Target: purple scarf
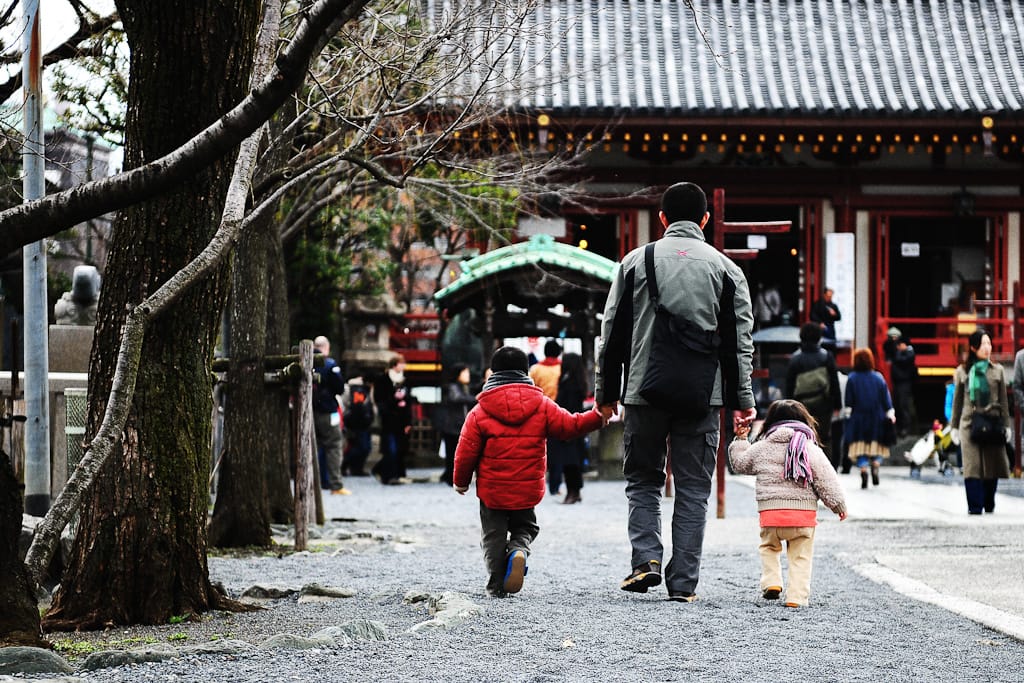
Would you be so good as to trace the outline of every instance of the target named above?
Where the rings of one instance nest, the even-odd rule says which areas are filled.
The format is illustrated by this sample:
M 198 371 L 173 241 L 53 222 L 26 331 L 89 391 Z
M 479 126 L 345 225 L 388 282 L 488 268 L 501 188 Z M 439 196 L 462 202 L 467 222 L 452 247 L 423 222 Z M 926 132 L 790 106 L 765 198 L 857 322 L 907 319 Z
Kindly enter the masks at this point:
M 783 421 L 773 425 L 766 434 L 767 436 L 781 428 L 787 428 L 792 429 L 794 433 L 787 446 L 786 455 L 783 471 L 782 478 L 791 480 L 805 487 L 814 480 L 807 452 L 807 441 L 816 442 L 813 430 L 807 425 L 798 421 Z

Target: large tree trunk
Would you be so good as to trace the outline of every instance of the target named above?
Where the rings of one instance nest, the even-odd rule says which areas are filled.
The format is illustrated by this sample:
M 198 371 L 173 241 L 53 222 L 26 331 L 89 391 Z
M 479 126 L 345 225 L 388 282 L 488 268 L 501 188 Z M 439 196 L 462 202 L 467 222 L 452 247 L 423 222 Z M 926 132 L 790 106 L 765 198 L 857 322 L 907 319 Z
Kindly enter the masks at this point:
M 267 479 L 269 435 L 268 424 L 262 411 L 265 395 L 263 358 L 266 346 L 267 296 L 267 230 L 254 230 L 252 225 L 240 238 L 232 278 L 229 368 L 225 385 L 225 414 L 224 449 L 221 461 L 216 500 L 209 531 L 209 544 L 218 547 L 268 546 L 271 542 Z
M 269 391 L 263 394 L 263 412 L 269 432 L 267 443 L 267 482 L 271 520 L 276 523 L 291 523 L 294 518 L 294 505 L 291 483 L 291 467 L 292 453 L 289 391 L 282 388 L 276 391 Z M 266 349 L 268 353 L 279 353 L 288 350 L 289 336 L 289 313 L 283 249 L 275 221 L 268 220 L 266 227 L 268 231 L 267 242 L 268 289 Z
M 248 226 L 239 245 L 232 281 L 229 368 L 226 395 L 224 450 L 214 512 L 210 527 L 210 543 L 218 548 L 271 544 L 269 522 L 286 523 L 293 519 L 294 509 L 290 480 L 290 433 L 289 394 L 286 387 L 268 387 L 263 385 L 263 360 L 265 354 L 278 355 L 288 352 L 287 304 L 283 257 L 277 225 L 272 212 L 265 212 Z M 294 102 L 268 123 L 273 147 L 264 152 L 263 158 L 267 168 L 278 168 L 292 148 L 291 137 L 283 133 L 296 114 Z
M 0 450 L 0 606 L 0 647 L 15 645 L 46 646 L 41 637 L 39 610 L 28 580 L 26 569 L 20 557 L 19 546 L 23 508 L 20 485 L 14 473 L 12 464 L 7 454 Z
M 166 623 L 172 615 L 196 615 L 218 605 L 220 598 L 209 583 L 206 558 L 207 481 L 210 443 L 211 387 L 209 364 L 225 291 L 224 271 L 195 286 L 147 330 L 132 409 L 120 449 L 109 459 L 85 504 L 71 560 L 44 626 L 51 629 L 99 628 L 109 624 Z M 127 123 L 126 166 L 134 167 L 171 150 L 212 121 L 245 93 L 259 14 L 259 1 L 224 3 L 219 0 L 167 3 L 157 0 L 117 0 L 132 51 Z M 204 248 L 218 223 L 233 162 L 229 158 L 198 175 L 177 191 L 120 215 L 113 231 L 90 368 L 90 434 L 94 433 L 104 413 L 102 402 L 109 392 L 120 331 L 128 305 L 139 301 Z

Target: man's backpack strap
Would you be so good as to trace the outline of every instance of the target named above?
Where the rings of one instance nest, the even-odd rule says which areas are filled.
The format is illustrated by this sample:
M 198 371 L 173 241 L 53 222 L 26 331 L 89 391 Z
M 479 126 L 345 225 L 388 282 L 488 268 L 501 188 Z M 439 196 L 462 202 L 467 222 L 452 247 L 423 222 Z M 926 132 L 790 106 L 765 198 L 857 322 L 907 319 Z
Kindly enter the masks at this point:
M 647 286 L 652 301 L 657 307 L 660 295 L 655 273 L 654 256 L 654 251 L 656 242 L 651 242 L 646 245 L 644 255 Z

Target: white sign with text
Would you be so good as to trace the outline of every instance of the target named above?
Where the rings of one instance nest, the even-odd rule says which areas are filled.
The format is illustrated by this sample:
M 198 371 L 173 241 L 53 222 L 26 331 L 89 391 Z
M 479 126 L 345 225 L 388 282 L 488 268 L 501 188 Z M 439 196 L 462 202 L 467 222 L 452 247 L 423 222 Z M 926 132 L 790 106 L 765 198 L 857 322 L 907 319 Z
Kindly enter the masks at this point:
M 855 297 L 856 278 L 855 255 L 855 233 L 831 233 L 826 235 L 825 261 L 826 265 L 824 286 L 833 289 L 833 301 L 839 309 L 841 317 L 835 326 L 837 340 L 851 341 L 854 337 Z

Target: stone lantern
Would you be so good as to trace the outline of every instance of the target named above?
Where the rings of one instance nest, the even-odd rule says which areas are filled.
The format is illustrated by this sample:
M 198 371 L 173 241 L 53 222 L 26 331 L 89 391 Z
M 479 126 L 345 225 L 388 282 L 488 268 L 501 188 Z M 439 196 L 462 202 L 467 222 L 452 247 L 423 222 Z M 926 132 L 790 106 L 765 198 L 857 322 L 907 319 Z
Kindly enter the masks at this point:
M 345 342 L 345 348 L 341 359 L 348 373 L 358 369 L 370 374 L 378 374 L 384 371 L 393 353 L 389 348 L 390 340 L 390 322 L 406 313 L 406 307 L 396 302 L 391 294 L 386 293 L 379 295 L 370 295 L 357 297 L 343 301 L 341 306 L 342 320 Z

